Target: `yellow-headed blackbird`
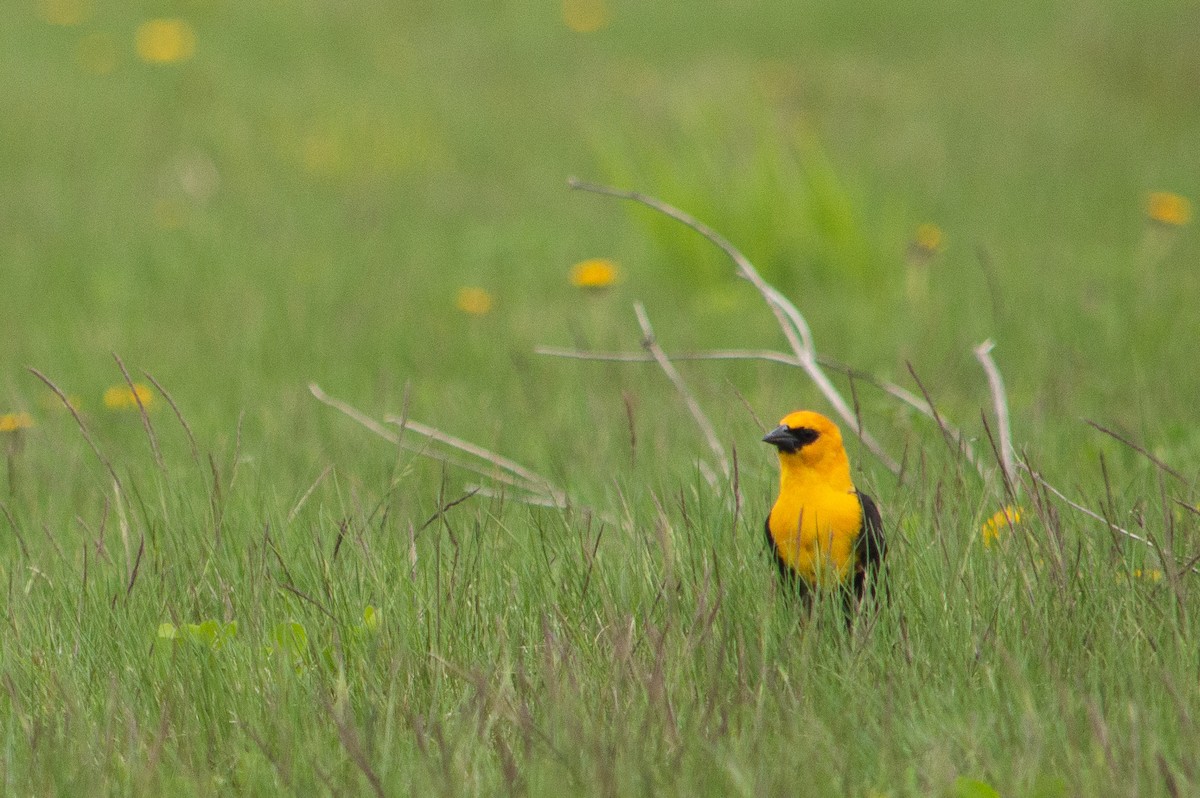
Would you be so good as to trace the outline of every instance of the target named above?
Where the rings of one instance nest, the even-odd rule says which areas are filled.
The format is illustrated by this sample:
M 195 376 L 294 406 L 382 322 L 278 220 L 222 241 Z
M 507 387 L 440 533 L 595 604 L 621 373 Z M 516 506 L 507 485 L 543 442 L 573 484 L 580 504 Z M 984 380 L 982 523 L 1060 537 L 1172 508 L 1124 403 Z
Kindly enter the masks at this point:
M 868 582 L 874 587 L 886 550 L 879 510 L 872 499 L 854 488 L 840 429 L 826 417 L 813 411 L 796 411 L 783 418 L 779 426 L 764 436 L 763 441 L 777 447 L 781 470 L 780 493 L 765 523 L 767 540 L 785 584 L 793 586 L 807 601 L 813 590 L 840 589 L 847 599 L 847 606 L 863 597 Z

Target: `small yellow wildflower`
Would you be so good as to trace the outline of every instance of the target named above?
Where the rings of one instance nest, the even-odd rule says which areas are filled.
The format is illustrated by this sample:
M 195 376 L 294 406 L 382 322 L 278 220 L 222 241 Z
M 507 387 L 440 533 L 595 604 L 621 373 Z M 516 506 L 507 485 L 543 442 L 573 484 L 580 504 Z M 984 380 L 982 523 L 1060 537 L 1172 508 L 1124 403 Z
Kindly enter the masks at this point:
M 33 417 L 28 412 L 20 411 L 0 415 L 0 433 L 9 433 L 32 428 L 35 424 Z
M 1187 224 L 1191 217 L 1191 203 L 1187 198 L 1180 195 L 1168 192 L 1154 192 L 1149 195 L 1147 203 L 1147 215 L 1152 221 L 1169 226 L 1181 226 Z
M 154 396 L 149 387 L 140 383 L 134 383 L 132 389 L 126 384 L 115 385 L 104 391 L 103 402 L 106 407 L 116 410 L 122 409 L 137 408 L 139 404 L 144 408 L 150 408 L 154 401 Z
M 459 310 L 470 315 L 483 316 L 491 312 L 494 305 L 494 297 L 484 289 L 476 287 L 462 287 L 458 292 L 456 299 L 456 305 Z
M 985 546 L 990 547 L 993 541 L 998 540 L 1002 532 L 1010 527 L 1018 524 L 1021 519 L 1021 508 L 1009 505 L 992 515 L 981 527 L 982 538 Z
M 564 22 L 569 29 L 577 33 L 588 33 L 598 31 L 608 26 L 611 21 L 611 15 L 606 0 L 562 0 L 562 17 Z
M 40 17 L 48 23 L 61 26 L 78 26 L 91 17 L 91 4 L 89 0 L 40 0 L 38 4 Z
M 926 223 L 918 226 L 913 241 L 913 246 L 919 250 L 930 255 L 936 254 L 942 248 L 944 241 L 943 231 L 936 225 L 931 223 Z
M 118 48 L 116 42 L 111 35 L 97 32 L 85 36 L 79 41 L 76 51 L 76 57 L 80 67 L 86 72 L 93 75 L 107 75 L 116 70 L 119 62 Z
M 139 26 L 136 33 L 136 49 L 139 57 L 147 63 L 160 64 L 173 63 L 188 60 L 194 55 L 196 43 L 194 30 L 186 20 L 163 18 L 148 21 Z
M 602 258 L 593 258 L 575 264 L 570 271 L 570 282 L 577 287 L 588 289 L 597 289 L 609 287 L 617 281 L 619 276 L 619 270 L 617 264 L 610 260 Z
M 1163 578 L 1163 573 L 1161 569 L 1139 569 L 1132 570 L 1132 576 L 1136 579 L 1144 579 L 1151 582 L 1160 582 Z

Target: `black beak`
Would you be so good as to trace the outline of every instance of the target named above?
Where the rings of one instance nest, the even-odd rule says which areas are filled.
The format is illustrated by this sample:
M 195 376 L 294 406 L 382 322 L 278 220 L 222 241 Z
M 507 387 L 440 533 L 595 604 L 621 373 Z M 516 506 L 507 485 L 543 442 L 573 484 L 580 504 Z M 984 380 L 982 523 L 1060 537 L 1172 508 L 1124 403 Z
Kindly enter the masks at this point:
M 762 441 L 777 447 L 782 451 L 790 453 L 796 451 L 798 442 L 790 429 L 784 425 L 780 425 L 765 435 L 762 439 Z

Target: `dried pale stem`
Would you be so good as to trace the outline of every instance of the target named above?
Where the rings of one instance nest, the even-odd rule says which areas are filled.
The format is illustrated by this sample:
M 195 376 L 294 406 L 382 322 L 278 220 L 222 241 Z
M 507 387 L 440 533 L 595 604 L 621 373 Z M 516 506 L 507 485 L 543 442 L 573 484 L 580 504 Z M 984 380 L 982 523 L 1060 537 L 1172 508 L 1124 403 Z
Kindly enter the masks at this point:
M 679 393 L 687 408 L 703 434 L 709 447 L 713 452 L 724 475 L 727 479 L 731 473 L 729 461 L 711 423 L 688 388 L 682 377 L 657 342 L 654 332 L 643 304 L 638 302 L 633 305 L 643 336 L 643 345 L 647 351 L 655 360 Z
M 78 412 L 61 389 L 40 371 L 32 367 L 27 367 L 27 370 L 49 387 L 52 392 L 56 395 L 73 417 L 85 440 L 108 472 L 118 490 L 121 488 L 121 483 L 111 463 L 103 454 L 95 442 Z
M 799 367 L 799 361 L 792 355 L 771 350 L 712 350 L 708 351 L 668 354 L 667 358 L 672 361 L 707 360 L 761 360 Z M 534 353 L 546 356 L 580 360 L 618 362 L 656 362 L 654 355 L 646 352 L 586 351 L 559 347 L 537 346 Z
M 111 352 L 112 356 L 122 374 L 123 377 L 138 408 L 141 421 L 148 438 L 156 464 L 161 472 L 166 473 L 166 469 L 154 430 L 144 403 L 125 365 L 120 357 L 116 352 Z
M 1181 482 L 1188 482 L 1182 474 L 1142 447 L 1130 440 L 1090 419 L 1083 419 L 1087 424 L 1137 452 L 1147 459 L 1160 470 L 1170 475 Z
M 726 239 L 714 230 L 683 211 L 648 195 L 585 182 L 572 178 L 567 182 L 570 188 L 623 199 L 642 204 L 678 221 L 701 235 L 723 251 L 734 263 L 739 276 L 749 281 L 762 296 L 775 316 L 782 332 L 796 356 L 797 363 L 809 376 L 843 420 L 854 429 L 864 445 L 894 473 L 898 473 L 901 467 L 866 430 L 860 426 L 852 409 L 826 375 L 819 364 L 810 329 L 803 316 L 795 306 L 775 288 L 765 281 L 750 261 Z
M 146 371 L 142 371 L 143 375 L 148 379 L 165 399 L 171 408 L 180 424 L 184 430 L 189 442 L 193 460 L 199 465 L 200 460 L 197 443 L 191 429 L 173 398 L 171 394 L 164 388 L 154 376 Z
M 549 480 L 511 460 L 482 447 L 445 433 L 435 428 L 412 420 L 389 415 L 383 419 L 388 423 L 399 425 L 401 432 L 408 430 L 432 440 L 483 460 L 515 476 L 526 484 L 521 486 L 534 493 L 545 494 L 565 506 L 567 497 L 551 484 Z
M 385 440 L 399 447 L 520 489 L 537 497 L 533 504 L 549 503 L 553 506 L 564 507 L 568 504 L 566 495 L 543 478 L 513 462 L 472 444 L 445 434 L 431 427 L 406 419 L 404 428 L 425 437 L 482 459 L 493 465 L 495 469 L 485 469 L 472 462 L 404 440 L 400 431 L 395 432 L 346 402 L 328 395 L 315 383 L 309 383 L 309 390 L 317 400 L 339 411 Z M 518 500 L 525 500 L 520 496 L 513 496 Z M 516 471 L 507 466 L 516 466 Z
M 865 381 L 938 423 L 943 432 L 951 437 L 968 461 L 984 476 L 984 469 L 973 449 L 959 430 L 941 419 L 934 408 L 925 400 L 901 386 L 828 357 L 818 355 L 817 360 L 823 366 L 853 378 Z M 777 363 L 797 367 L 802 366 L 801 361 L 793 355 L 773 350 L 728 349 L 666 354 L 670 361 L 729 360 L 753 360 Z M 545 356 L 588 361 L 621 362 L 655 362 L 655 357 L 649 353 L 616 351 L 590 351 L 548 346 L 537 346 L 534 352 Z
M 1061 491 L 1048 482 L 1037 472 L 1022 463 L 1022 468 L 1029 474 L 1031 478 L 1060 500 L 1077 511 L 1104 524 L 1113 531 L 1123 536 L 1153 548 L 1157 548 L 1153 541 L 1117 525 L 1098 513 L 1070 499 Z M 1195 573 L 1200 573 L 1200 567 L 1194 565 L 1188 569 Z
M 974 353 L 986 373 L 997 419 L 1001 464 L 1008 482 L 1014 485 L 1015 471 L 1015 460 L 1007 398 L 1002 376 L 991 354 L 995 344 L 989 338 L 974 349 Z
M 318 487 L 333 470 L 333 465 L 329 463 L 300 498 L 288 514 L 286 522 L 290 524 L 294 520 L 308 500 Z
M 804 340 L 801 330 L 807 331 L 807 325 L 797 327 L 790 323 L 787 312 L 771 299 L 772 294 L 778 296 L 778 292 L 764 280 L 749 260 L 725 238 L 710 227 L 681 210 L 648 195 L 637 192 L 627 191 L 570 178 L 567 185 L 572 189 L 614 197 L 640 203 L 678 221 L 707 239 L 724 252 L 734 263 L 740 276 L 749 281 L 764 297 L 779 321 L 782 330 L 794 351 L 812 350 L 811 340 Z

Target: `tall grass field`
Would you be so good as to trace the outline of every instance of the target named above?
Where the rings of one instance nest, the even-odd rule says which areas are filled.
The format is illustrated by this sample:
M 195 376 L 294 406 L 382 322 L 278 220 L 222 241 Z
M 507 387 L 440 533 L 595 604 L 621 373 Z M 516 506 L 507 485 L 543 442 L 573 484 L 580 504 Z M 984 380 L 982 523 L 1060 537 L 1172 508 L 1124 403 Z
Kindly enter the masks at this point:
M 1200 795 L 1200 247 L 1192 204 L 1200 201 L 1200 7 L 1182 0 L 971 3 L 573 0 L 451 3 L 301 0 L 12 0 L 0 26 L 0 792 L 6 795 L 930 796 L 952 798 Z M 878 500 L 889 545 L 888 599 L 847 627 L 836 599 L 805 610 L 780 584 L 762 532 L 779 481 L 775 452 L 759 440 L 789 410 L 835 411 L 794 355 L 765 299 L 710 240 L 649 207 L 568 187 L 569 177 L 655 196 L 725 236 L 806 319 L 823 370 L 854 415 L 841 423 L 857 486 Z M 785 358 L 687 359 L 725 349 Z M 975 350 L 988 339 L 1000 391 Z M 854 434 L 860 423 L 879 442 L 880 457 Z

